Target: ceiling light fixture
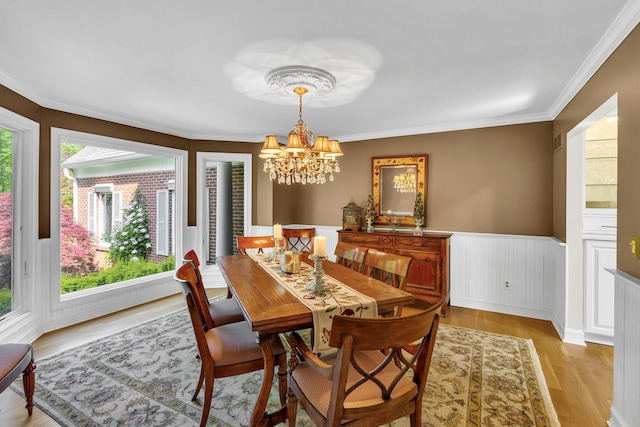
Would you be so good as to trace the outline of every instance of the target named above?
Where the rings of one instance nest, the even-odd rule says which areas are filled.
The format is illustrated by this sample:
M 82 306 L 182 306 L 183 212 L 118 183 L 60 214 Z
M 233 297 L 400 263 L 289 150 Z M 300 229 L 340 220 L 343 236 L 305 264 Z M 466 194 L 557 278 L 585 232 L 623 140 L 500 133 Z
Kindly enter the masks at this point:
M 326 174 L 333 182 L 333 173 L 341 171 L 336 156 L 343 155 L 337 140 L 331 140 L 326 136 L 314 137 L 313 132 L 307 128 L 302 118 L 302 98 L 304 94 L 315 95 L 323 95 L 332 90 L 335 84 L 335 78 L 329 73 L 323 70 L 311 67 L 301 66 L 279 67 L 267 74 L 266 79 L 268 86 L 273 90 L 284 95 L 296 94 L 299 99 L 299 119 L 293 130 L 289 133 L 286 146 L 282 147 L 279 143 L 276 135 L 267 135 L 259 157 L 264 159 L 264 172 L 269 174 L 270 180 L 289 185 L 293 183 L 312 183 L 321 184 L 326 182 Z

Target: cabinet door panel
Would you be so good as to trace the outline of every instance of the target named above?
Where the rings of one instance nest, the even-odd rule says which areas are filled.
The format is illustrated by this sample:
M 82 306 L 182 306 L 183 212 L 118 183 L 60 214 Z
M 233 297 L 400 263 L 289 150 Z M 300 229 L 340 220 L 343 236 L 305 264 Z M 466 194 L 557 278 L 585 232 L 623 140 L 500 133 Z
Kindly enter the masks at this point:
M 409 292 L 438 296 L 443 295 L 443 292 L 440 277 L 441 277 L 442 257 L 439 252 L 435 252 L 419 251 L 403 249 L 397 249 L 398 255 L 408 256 L 413 259 L 410 266 L 407 281 L 407 286 L 406 290 Z

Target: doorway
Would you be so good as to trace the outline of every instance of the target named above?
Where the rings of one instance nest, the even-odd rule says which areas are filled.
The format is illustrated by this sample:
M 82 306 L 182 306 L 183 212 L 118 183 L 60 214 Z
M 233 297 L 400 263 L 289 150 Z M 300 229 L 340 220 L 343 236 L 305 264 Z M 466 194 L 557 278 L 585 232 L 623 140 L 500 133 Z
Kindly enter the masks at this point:
M 199 247 L 201 260 L 209 264 L 214 264 L 216 256 L 233 254 L 235 250 L 235 235 L 249 233 L 251 225 L 251 154 L 215 153 L 209 153 L 199 152 L 197 156 L 197 184 L 198 192 L 197 210 L 198 214 L 196 235 L 197 243 L 194 247 Z
M 606 270 L 616 266 L 617 184 L 617 95 L 614 95 L 567 134 L 567 296 L 565 341 L 584 345 L 586 341 L 613 345 L 614 276 Z

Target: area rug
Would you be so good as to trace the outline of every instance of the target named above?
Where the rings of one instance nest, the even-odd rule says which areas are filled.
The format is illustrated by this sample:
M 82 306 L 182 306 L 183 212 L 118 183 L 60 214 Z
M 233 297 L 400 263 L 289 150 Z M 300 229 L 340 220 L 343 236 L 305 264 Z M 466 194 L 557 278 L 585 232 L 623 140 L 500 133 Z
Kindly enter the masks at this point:
M 199 361 L 190 322 L 186 310 L 180 310 L 78 348 L 37 361 L 34 404 L 63 426 L 85 426 L 120 427 L 124 426 L 185 427 L 199 425 L 202 403 L 190 401 L 199 373 Z M 423 426 L 559 426 L 533 344 L 529 340 L 440 324 L 423 405 Z M 215 380 L 213 402 L 207 426 L 246 426 L 261 383 L 262 372 Z M 313 426 L 301 409 L 298 414 L 297 426 Z M 273 410 L 279 405 L 275 384 L 269 404 Z M 393 427 L 409 426 L 408 417 L 391 423 Z M 23 394 L 19 380 L 11 386 L 16 392 Z

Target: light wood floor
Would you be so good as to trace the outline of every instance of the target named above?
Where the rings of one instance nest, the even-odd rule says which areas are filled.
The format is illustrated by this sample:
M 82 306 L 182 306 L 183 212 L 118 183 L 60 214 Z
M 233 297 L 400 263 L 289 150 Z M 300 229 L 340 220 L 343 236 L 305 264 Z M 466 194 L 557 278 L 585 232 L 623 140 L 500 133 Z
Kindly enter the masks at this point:
M 456 307 L 450 307 L 446 318 L 442 319 L 443 323 L 532 339 L 540 359 L 552 400 L 562 426 L 571 427 L 606 426 L 606 422 L 610 417 L 613 391 L 613 347 L 589 344 L 585 347 L 562 343 L 550 322 Z M 83 344 L 114 333 L 141 322 L 184 307 L 184 300 L 181 294 L 46 334 L 34 342 L 36 360 Z M 24 407 L 25 401 L 18 395 L 9 389 L 0 394 L 0 426 L 15 427 L 46 427 L 59 425 L 36 407 L 32 416 L 28 417 Z M 212 296 L 224 291 L 211 289 Z

